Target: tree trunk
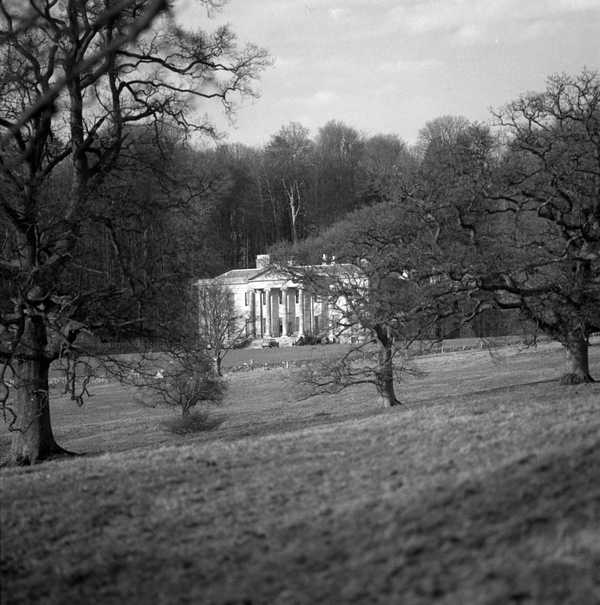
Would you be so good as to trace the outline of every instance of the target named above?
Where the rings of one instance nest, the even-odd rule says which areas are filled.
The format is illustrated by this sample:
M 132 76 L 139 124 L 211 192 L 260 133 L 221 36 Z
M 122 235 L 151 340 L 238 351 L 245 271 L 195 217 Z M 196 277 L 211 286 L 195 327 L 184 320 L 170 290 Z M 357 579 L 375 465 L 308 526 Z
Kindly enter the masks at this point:
M 378 391 L 382 397 L 384 407 L 389 407 L 401 405 L 401 401 L 396 398 L 394 387 L 393 356 L 392 343 L 390 339 L 386 338 L 380 339 L 380 346 L 378 356 L 378 367 L 376 371 L 376 382 Z
M 55 441 L 51 424 L 49 401 L 49 385 L 48 380 L 50 363 L 45 356 L 46 337 L 42 317 L 28 317 L 25 322 L 25 329 L 16 356 L 14 381 L 15 399 L 13 406 L 16 418 L 13 426 L 11 449 L 9 462 L 16 464 L 33 464 L 57 455 L 68 454 Z
M 561 384 L 577 384 L 594 382 L 589 370 L 589 356 L 588 358 L 589 347 L 588 338 L 575 334 L 569 337 L 564 345 L 566 350 L 567 366 L 567 371 L 561 379 Z
M 222 356 L 219 354 L 217 354 L 214 359 L 214 369 L 217 376 L 221 377 L 222 375 Z

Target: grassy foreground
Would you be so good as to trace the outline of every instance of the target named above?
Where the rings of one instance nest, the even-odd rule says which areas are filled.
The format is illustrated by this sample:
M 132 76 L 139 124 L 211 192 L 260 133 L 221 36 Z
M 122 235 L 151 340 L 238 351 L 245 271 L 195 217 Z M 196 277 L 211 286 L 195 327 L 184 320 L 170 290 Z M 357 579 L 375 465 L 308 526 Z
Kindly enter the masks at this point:
M 429 375 L 408 381 L 399 391 L 405 406 L 385 412 L 367 387 L 335 396 L 296 401 L 289 369 L 263 370 L 231 374 L 229 396 L 217 429 L 191 437 L 175 437 L 159 426 L 166 412 L 136 405 L 130 393 L 112 385 L 100 385 L 88 408 L 80 410 L 59 400 L 53 412 L 60 444 L 95 455 L 23 469 L 2 469 L 2 603 L 165 603 L 235 604 L 290 603 L 397 603 L 492 604 L 521 603 L 595 605 L 600 602 L 600 384 L 562 387 L 555 383 L 563 358 L 558 348 L 548 345 L 536 350 L 502 349 L 494 357 L 475 351 L 424 357 L 418 362 Z M 592 372 L 600 377 L 600 346 L 592 349 Z

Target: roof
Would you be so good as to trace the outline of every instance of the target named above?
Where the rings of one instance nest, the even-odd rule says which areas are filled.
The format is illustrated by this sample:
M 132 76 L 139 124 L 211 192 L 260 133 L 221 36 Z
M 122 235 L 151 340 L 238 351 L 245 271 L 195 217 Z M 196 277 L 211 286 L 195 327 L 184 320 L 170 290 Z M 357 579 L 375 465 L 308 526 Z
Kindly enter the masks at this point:
M 250 268 L 252 269 L 236 269 L 228 271 L 211 279 L 201 279 L 196 282 L 198 284 L 206 284 L 215 280 L 219 281 L 226 284 L 241 283 L 245 283 L 257 274 L 263 271 L 263 269 Z
M 288 271 L 280 268 L 275 265 L 269 265 L 265 267 L 246 269 L 234 269 L 226 272 L 211 279 L 201 279 L 196 282 L 199 285 L 204 285 L 216 280 L 224 284 L 242 284 L 257 279 L 264 278 L 269 279 L 269 274 L 279 279 L 292 279 L 310 273 L 316 277 L 318 276 L 323 277 L 327 276 L 331 278 L 338 277 L 359 276 L 363 273 L 356 265 L 348 263 L 332 263 L 330 264 L 320 264 L 301 266 L 289 266 Z
M 356 265 L 349 263 L 330 263 L 326 264 L 321 264 L 297 266 L 289 266 L 289 274 L 300 278 L 308 276 L 315 277 L 344 278 L 351 277 L 363 277 L 363 271 Z

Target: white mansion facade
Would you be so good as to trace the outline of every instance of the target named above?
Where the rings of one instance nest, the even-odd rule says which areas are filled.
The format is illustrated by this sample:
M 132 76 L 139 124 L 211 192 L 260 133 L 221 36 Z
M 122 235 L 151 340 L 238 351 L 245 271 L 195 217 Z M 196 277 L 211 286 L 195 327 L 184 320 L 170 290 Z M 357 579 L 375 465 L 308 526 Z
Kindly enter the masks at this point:
M 220 275 L 213 279 L 202 279 L 195 282 L 199 288 L 212 282 L 216 281 L 229 288 L 233 295 L 239 333 L 250 339 L 277 339 L 282 345 L 291 344 L 301 337 L 327 338 L 331 341 L 339 339 L 340 323 L 343 314 L 339 299 L 335 301 L 316 296 L 305 286 L 291 278 L 295 271 L 285 272 L 271 264 L 269 254 L 256 256 L 256 267 L 248 269 L 234 269 Z M 355 274 L 357 269 L 352 265 L 330 263 L 301 268 L 323 276 L 335 269 L 338 275 L 344 269 Z

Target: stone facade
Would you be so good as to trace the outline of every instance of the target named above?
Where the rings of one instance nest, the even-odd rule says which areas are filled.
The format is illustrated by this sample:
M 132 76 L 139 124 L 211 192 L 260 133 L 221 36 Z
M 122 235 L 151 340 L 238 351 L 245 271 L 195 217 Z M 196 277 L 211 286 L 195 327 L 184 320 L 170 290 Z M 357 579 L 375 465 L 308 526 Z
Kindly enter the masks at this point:
M 239 331 L 250 339 L 277 339 L 282 345 L 291 344 L 301 337 L 327 338 L 331 341 L 339 339 L 339 323 L 341 315 L 339 301 L 331 301 L 317 297 L 302 285 L 293 281 L 290 276 L 270 264 L 269 255 L 257 255 L 256 267 L 251 269 L 237 269 L 226 272 L 215 279 L 229 288 L 233 295 Z M 201 287 L 212 280 L 198 280 L 197 286 Z M 314 266 L 315 270 L 322 271 L 322 266 Z M 325 267 L 330 270 L 333 266 L 329 264 Z

